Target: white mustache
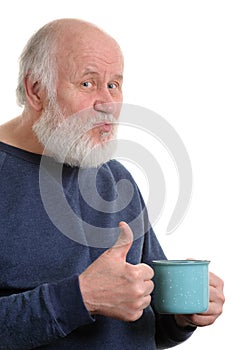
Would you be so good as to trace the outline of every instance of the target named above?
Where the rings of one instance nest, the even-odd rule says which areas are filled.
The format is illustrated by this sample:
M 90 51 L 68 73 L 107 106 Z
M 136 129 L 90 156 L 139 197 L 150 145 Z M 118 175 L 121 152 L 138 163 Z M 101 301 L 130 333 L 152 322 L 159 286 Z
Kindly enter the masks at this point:
M 63 130 L 67 128 L 74 128 L 74 131 L 82 134 L 86 133 L 95 128 L 99 124 L 106 123 L 113 124 L 117 124 L 116 119 L 112 114 L 102 113 L 104 112 L 98 113 L 93 113 L 91 116 L 89 111 L 85 111 L 80 113 L 76 113 L 66 118 L 61 122 L 57 125 L 57 129 L 63 129 Z

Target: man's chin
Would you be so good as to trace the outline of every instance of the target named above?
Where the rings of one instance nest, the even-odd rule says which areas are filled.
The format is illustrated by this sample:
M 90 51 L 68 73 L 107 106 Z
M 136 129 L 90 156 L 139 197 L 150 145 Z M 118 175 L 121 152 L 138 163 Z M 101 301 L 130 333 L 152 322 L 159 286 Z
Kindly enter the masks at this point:
M 86 153 L 81 156 L 73 157 L 66 158 L 66 163 L 68 159 L 68 164 L 71 166 L 77 166 L 81 168 L 95 168 L 99 167 L 113 158 L 113 156 L 116 150 L 116 142 L 104 142 L 103 144 L 99 144 L 89 150 L 89 152 L 84 152 Z
M 58 163 L 67 165 L 72 167 L 89 168 L 96 168 L 107 162 L 111 159 L 116 150 L 116 136 L 106 133 L 102 135 L 96 139 L 88 137 L 88 135 L 84 135 L 84 137 L 80 137 L 76 139 L 66 135 L 66 138 L 62 130 L 62 134 L 58 133 L 54 133 L 49 139 L 45 146 L 45 154 L 55 159 Z

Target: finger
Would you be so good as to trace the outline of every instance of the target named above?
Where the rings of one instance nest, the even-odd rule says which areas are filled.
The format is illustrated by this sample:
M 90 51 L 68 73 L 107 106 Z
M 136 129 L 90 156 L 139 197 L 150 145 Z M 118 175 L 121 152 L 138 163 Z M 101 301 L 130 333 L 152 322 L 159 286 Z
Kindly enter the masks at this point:
M 151 281 L 147 281 L 143 282 L 145 283 L 145 293 L 144 295 L 146 296 L 151 294 L 154 289 L 154 283 L 150 280 Z
M 132 231 L 127 223 L 123 222 L 120 222 L 119 225 L 120 230 L 120 234 L 116 242 L 113 247 L 112 247 L 105 253 L 110 254 L 114 257 L 120 257 L 125 260 L 129 250 L 133 242 L 133 235 Z
M 218 289 L 223 290 L 224 284 L 224 283 L 218 276 L 211 272 L 209 272 L 209 285 L 214 287 L 216 288 L 220 288 Z
M 144 281 L 151 280 L 154 276 L 154 270 L 148 265 L 144 263 L 141 263 L 136 266 L 140 269 L 142 276 L 142 277 Z
M 145 296 L 143 300 L 142 309 L 144 309 L 148 307 L 150 305 L 151 301 L 151 297 L 152 296 L 149 295 Z

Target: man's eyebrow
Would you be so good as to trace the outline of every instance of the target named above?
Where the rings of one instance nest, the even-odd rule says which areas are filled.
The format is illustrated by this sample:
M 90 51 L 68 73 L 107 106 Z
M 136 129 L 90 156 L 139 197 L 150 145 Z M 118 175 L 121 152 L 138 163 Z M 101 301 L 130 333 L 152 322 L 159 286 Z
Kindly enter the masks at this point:
M 92 69 L 87 68 L 87 69 L 84 70 L 82 74 L 82 76 L 86 75 L 91 74 L 99 75 L 100 74 L 96 71 Z
M 92 75 L 99 75 L 101 74 L 97 71 L 91 68 L 87 68 L 83 71 L 82 76 L 84 76 L 89 74 Z M 123 80 L 123 75 L 121 74 L 113 74 L 112 76 L 113 80 L 114 78 L 119 80 Z
M 113 75 L 113 77 L 119 80 L 123 80 L 123 75 L 121 74 L 115 74 L 117 75 Z

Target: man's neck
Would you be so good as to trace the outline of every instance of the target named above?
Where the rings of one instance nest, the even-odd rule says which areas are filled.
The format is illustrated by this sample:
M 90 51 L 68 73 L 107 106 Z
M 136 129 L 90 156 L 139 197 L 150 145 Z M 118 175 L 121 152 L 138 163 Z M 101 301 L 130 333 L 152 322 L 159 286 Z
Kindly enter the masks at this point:
M 22 115 L 15 118 L 0 126 L 0 141 L 15 147 L 34 153 L 39 154 L 43 154 L 43 146 L 39 142 L 36 136 L 33 132 L 32 127 L 33 123 L 30 118 L 28 118 L 26 114 L 23 113 Z

